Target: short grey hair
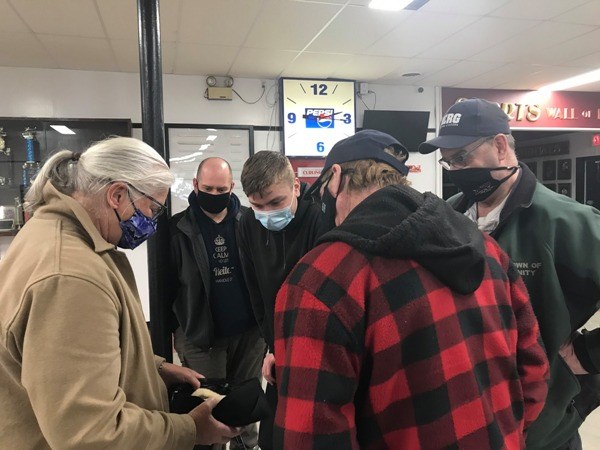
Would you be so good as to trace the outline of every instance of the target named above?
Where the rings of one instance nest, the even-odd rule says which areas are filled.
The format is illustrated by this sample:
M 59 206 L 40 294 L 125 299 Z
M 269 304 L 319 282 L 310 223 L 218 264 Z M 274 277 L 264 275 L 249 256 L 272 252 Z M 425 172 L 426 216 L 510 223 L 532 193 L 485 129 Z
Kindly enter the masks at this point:
M 515 139 L 513 135 L 511 134 L 507 134 L 504 136 L 506 136 L 508 143 L 509 146 L 514 152 L 515 148 Z
M 76 190 L 85 194 L 93 194 L 98 192 L 111 182 L 122 181 L 132 186 L 136 190 L 150 195 L 169 188 L 174 181 L 174 177 L 164 159 L 149 145 L 138 139 L 126 137 L 114 137 L 95 143 L 79 156 L 69 150 L 62 150 L 55 153 L 44 163 L 25 196 L 25 208 L 32 212 L 44 204 L 43 191 L 44 187 L 49 180 L 57 190 L 67 195 L 72 195 Z

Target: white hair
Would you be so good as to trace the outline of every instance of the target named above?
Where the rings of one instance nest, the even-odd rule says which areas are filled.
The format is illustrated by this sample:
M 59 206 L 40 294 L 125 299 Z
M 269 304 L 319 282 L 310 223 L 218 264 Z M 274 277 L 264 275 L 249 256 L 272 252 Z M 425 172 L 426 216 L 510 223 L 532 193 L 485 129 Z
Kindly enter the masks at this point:
M 152 194 L 169 188 L 174 181 L 174 177 L 165 161 L 151 146 L 135 138 L 121 137 L 114 137 L 95 143 L 80 155 L 68 150 L 62 150 L 55 153 L 44 163 L 25 196 L 25 208 L 32 212 L 44 203 L 43 188 L 49 180 L 62 193 L 69 195 L 76 191 L 86 194 L 93 194 L 99 191 L 108 184 L 115 181 L 122 181 L 128 183 L 140 192 Z

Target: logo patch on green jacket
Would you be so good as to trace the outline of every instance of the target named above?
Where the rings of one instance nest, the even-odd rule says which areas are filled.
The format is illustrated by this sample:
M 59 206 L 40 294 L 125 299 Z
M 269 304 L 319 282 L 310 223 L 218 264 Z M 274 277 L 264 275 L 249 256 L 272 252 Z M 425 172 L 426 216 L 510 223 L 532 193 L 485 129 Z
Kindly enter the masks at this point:
M 542 267 L 542 262 L 519 262 L 513 261 L 513 263 L 519 272 L 522 277 L 526 277 L 529 276 L 533 277 L 538 269 Z

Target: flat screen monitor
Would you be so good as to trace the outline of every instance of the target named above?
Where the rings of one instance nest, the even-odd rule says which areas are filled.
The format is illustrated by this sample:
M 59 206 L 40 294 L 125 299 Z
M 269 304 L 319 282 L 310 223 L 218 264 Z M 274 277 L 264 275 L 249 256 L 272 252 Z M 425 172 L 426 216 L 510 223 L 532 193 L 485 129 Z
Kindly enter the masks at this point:
M 409 151 L 414 152 L 418 151 L 418 147 L 422 142 L 426 141 L 430 113 L 427 111 L 405 111 L 383 110 L 366 110 L 364 116 L 363 129 L 372 129 L 384 132 L 393 136 L 405 146 Z

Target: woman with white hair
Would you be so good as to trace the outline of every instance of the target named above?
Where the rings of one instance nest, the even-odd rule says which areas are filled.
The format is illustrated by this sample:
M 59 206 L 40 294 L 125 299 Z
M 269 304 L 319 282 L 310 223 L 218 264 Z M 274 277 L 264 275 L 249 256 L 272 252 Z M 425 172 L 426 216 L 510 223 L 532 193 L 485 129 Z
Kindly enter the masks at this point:
M 173 176 L 164 160 L 147 144 L 133 138 L 113 138 L 95 144 L 82 154 L 64 150 L 55 154 L 44 164 L 25 198 L 26 206 L 33 216 L 15 238 L 0 265 L 0 449 L 190 449 L 196 444 L 225 443 L 240 432 L 217 421 L 211 415 L 213 403 L 209 400 L 187 414 L 168 414 L 167 385 L 184 382 L 199 388 L 199 374 L 154 357 L 132 270 L 125 255 L 115 247 L 133 249 L 155 233 L 158 216 L 166 210 L 164 205 Z

